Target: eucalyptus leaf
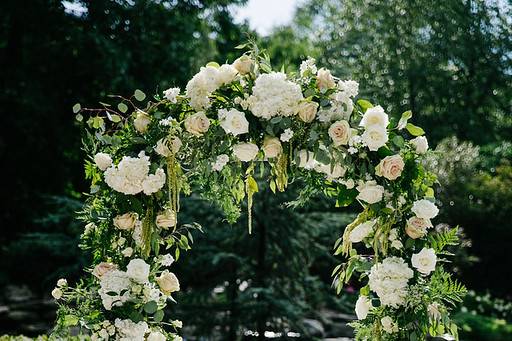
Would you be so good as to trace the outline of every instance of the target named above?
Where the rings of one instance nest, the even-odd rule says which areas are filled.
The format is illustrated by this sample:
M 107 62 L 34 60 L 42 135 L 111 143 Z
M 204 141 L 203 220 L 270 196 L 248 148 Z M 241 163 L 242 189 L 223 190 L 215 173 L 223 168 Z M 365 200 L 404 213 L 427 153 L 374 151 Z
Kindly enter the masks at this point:
M 134 93 L 134 96 L 137 101 L 142 101 L 146 98 L 146 94 L 142 91 L 138 89 L 136 89 Z

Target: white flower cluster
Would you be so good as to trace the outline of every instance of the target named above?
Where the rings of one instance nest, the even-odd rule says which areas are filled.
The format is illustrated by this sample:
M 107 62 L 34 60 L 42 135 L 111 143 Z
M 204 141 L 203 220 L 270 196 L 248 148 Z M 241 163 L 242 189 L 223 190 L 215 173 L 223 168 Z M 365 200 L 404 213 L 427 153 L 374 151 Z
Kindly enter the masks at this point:
M 218 89 L 222 85 L 231 83 L 235 78 L 238 72 L 236 68 L 229 64 L 225 64 L 219 67 L 211 66 L 201 67 L 200 71 L 186 84 L 186 95 L 190 100 L 190 105 L 196 110 L 202 110 L 207 109 L 210 105 L 210 101 L 209 97 L 211 93 Z
M 106 169 L 105 174 L 105 182 L 113 189 L 122 193 L 131 195 L 143 192 L 147 195 L 153 194 L 161 189 L 165 183 L 166 176 L 162 168 L 156 170 L 155 174 L 148 174 L 150 165 L 149 157 L 142 150 L 136 158 L 132 157 L 124 156 L 117 166 L 113 165 Z
M 303 98 L 301 89 L 299 85 L 288 80 L 286 74 L 279 72 L 273 72 L 268 74 L 262 74 L 256 79 L 252 95 L 248 98 L 249 107 L 254 116 L 265 119 L 269 119 L 275 116 L 291 116 L 297 114 L 299 110 L 299 106 L 300 102 Z
M 407 286 L 408 282 L 414 275 L 412 271 L 402 258 L 396 257 L 389 257 L 384 259 L 381 263 L 377 263 L 371 267 L 369 278 L 369 288 L 378 295 L 383 306 L 390 306 L 396 308 L 399 306 L 404 304 L 407 293 Z
M 361 126 L 365 128 L 365 130 L 362 136 L 362 139 L 365 145 L 372 151 L 377 151 L 381 147 L 385 145 L 388 140 L 387 128 L 389 121 L 388 115 L 384 111 L 384 109 L 380 106 L 375 106 L 366 110 L 360 123 Z

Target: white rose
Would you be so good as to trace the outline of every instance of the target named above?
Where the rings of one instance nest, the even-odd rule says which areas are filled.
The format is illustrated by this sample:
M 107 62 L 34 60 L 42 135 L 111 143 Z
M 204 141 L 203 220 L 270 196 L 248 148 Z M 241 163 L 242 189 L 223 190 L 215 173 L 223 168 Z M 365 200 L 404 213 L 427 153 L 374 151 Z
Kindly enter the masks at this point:
M 274 158 L 278 156 L 282 151 L 282 147 L 281 143 L 279 139 L 275 137 L 265 137 L 262 149 L 263 149 L 264 153 L 267 158 Z
M 134 228 L 136 222 L 138 217 L 136 213 L 130 212 L 120 215 L 116 216 L 113 220 L 114 226 L 122 230 L 130 230 Z
M 413 266 L 421 273 L 425 275 L 429 275 L 433 270 L 434 272 L 437 260 L 437 258 L 434 250 L 430 248 L 424 248 L 418 253 L 412 255 L 411 262 Z
M 425 154 L 429 147 L 428 143 L 427 138 L 423 136 L 419 136 L 409 142 L 415 147 L 416 154 Z
M 392 333 L 398 332 L 398 327 L 396 323 L 388 316 L 386 316 L 381 319 L 381 324 L 383 328 L 384 331 L 391 334 Z
M 236 68 L 229 64 L 224 64 L 219 67 L 217 75 L 217 81 L 219 86 L 222 85 L 231 83 L 235 78 L 238 72 Z
M 355 310 L 358 320 L 362 320 L 366 318 L 370 310 L 373 308 L 371 300 L 366 296 L 359 296 L 358 300 L 356 302 L 355 306 Z
M 256 156 L 259 150 L 258 146 L 252 143 L 239 143 L 233 146 L 233 152 L 236 157 L 240 160 L 246 162 L 253 160 Z
M 112 159 L 110 155 L 106 153 L 97 153 L 94 158 L 95 163 L 98 167 L 99 169 L 103 171 L 110 167 L 112 164 Z
M 235 136 L 242 134 L 248 133 L 249 129 L 249 123 L 246 118 L 244 113 L 239 111 L 236 109 L 232 109 L 228 110 L 224 109 L 220 109 L 218 114 L 220 121 L 220 125 L 226 133 L 230 133 Z
M 155 152 L 162 156 L 167 157 L 171 156 L 172 154 L 176 154 L 182 146 L 182 141 L 177 137 L 175 137 L 171 140 L 165 138 L 158 140 L 156 145 L 154 148 Z
M 322 68 L 318 70 L 317 75 L 317 84 L 320 89 L 320 90 L 324 90 L 329 89 L 335 87 L 336 84 L 332 76 L 330 71 L 324 68 Z
M 420 199 L 422 200 L 415 201 L 413 204 L 412 211 L 417 217 L 429 220 L 434 218 L 435 217 L 436 217 L 439 212 L 439 210 L 436 205 L 428 200 L 424 199 Z
M 364 201 L 370 204 L 376 203 L 382 200 L 384 191 L 384 188 L 376 183 L 376 181 L 369 181 L 356 187 L 359 192 L 358 196 L 357 194 L 357 199 Z
M 95 267 L 92 273 L 95 277 L 100 278 L 102 277 L 109 272 L 117 269 L 117 265 L 116 265 L 112 263 L 104 262 L 102 262 L 95 266 Z
M 57 286 L 59 287 L 63 287 L 68 285 L 66 284 L 68 284 L 66 279 L 62 278 L 57 281 Z
M 329 127 L 328 132 L 329 135 L 333 141 L 334 146 L 347 145 L 351 136 L 351 131 L 350 126 L 348 122 L 344 120 L 340 120 L 335 122 Z
M 250 72 L 252 68 L 253 64 L 253 63 L 252 59 L 248 56 L 247 55 L 243 55 L 237 59 L 233 62 L 233 67 L 242 75 L 244 75 Z
M 172 103 L 176 103 L 177 101 L 177 96 L 178 96 L 180 92 L 180 88 L 176 87 L 174 88 L 170 88 L 164 91 L 163 93 L 165 98 L 171 102 Z
M 61 299 L 63 295 L 63 293 L 61 289 L 59 288 L 54 288 L 51 293 L 52 296 L 57 300 Z
M 203 136 L 201 135 L 209 130 L 210 122 L 203 111 L 194 114 L 186 118 L 184 124 L 187 131 L 195 136 Z
M 180 290 L 180 286 L 178 278 L 176 277 L 174 273 L 167 271 L 169 270 L 164 270 L 159 277 L 156 278 L 156 282 L 157 282 L 161 290 L 165 295 L 169 295 L 172 293 Z
M 384 109 L 380 106 L 375 106 L 366 110 L 360 123 L 360 126 L 362 126 L 366 129 L 373 127 L 386 128 L 389 123 L 389 119 L 388 115 L 384 111 Z
M 381 147 L 385 145 L 388 140 L 388 134 L 386 128 L 378 126 L 371 126 L 365 130 L 361 137 L 365 145 L 372 151 L 377 151 Z
M 133 259 L 128 263 L 126 273 L 128 277 L 137 282 L 142 284 L 148 282 L 148 279 L 150 271 L 150 266 L 144 260 L 140 259 Z
M 355 227 L 350 233 L 349 240 L 353 243 L 361 242 L 362 240 L 368 236 L 373 229 L 376 223 L 375 219 L 370 221 L 367 221 Z
M 430 220 L 425 219 L 416 217 L 412 217 L 407 220 L 405 231 L 408 236 L 413 239 L 421 238 L 422 237 L 426 235 L 428 227 L 432 227 Z
M 299 118 L 304 122 L 308 123 L 313 121 L 315 119 L 317 112 L 318 107 L 318 103 L 314 102 L 301 102 L 299 105 L 298 114 Z
M 122 253 L 124 257 L 131 257 L 133 253 L 133 248 L 129 247 L 125 248 L 121 253 Z
M 161 228 L 166 229 L 173 227 L 176 225 L 176 215 L 172 210 L 168 209 L 161 214 L 157 215 L 156 220 L 156 225 Z
M 151 121 L 151 119 L 149 115 L 143 111 L 139 110 L 137 110 L 136 117 L 134 121 L 134 126 L 136 130 L 140 133 L 145 133 Z
M 154 331 L 150 333 L 147 338 L 147 341 L 166 341 L 166 339 L 167 339 L 165 335 L 158 331 Z
M 398 178 L 401 174 L 404 168 L 404 161 L 400 155 L 391 155 L 393 156 L 388 156 L 381 160 L 375 170 L 375 175 L 384 177 L 389 180 L 394 180 Z

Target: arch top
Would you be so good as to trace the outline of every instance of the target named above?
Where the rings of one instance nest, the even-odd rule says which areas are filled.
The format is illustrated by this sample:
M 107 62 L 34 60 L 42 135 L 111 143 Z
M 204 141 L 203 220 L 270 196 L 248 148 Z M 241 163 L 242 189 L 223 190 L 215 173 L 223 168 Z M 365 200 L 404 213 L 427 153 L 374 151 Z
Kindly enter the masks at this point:
M 273 192 L 284 191 L 290 182 L 299 179 L 305 184 L 297 203 L 306 204 L 309 194 L 321 191 L 336 198 L 336 206 L 360 205 L 362 211 L 335 242 L 334 253 L 346 259 L 333 270 L 334 286 L 338 294 L 349 281 L 359 281 L 361 287 L 355 310 L 358 319 L 352 323 L 358 339 L 400 340 L 447 334 L 457 337 L 457 327 L 449 318 L 449 308 L 462 299 L 466 289 L 442 267 L 448 245 L 457 245 L 457 229 L 437 231 L 431 222 L 439 213 L 434 196 L 435 176 L 423 167 L 422 160 L 428 149 L 428 143 L 421 128 L 409 122 L 412 116 L 410 110 L 398 115 L 389 115 L 384 108 L 359 97 L 359 84 L 352 80 L 338 79 L 325 68 L 317 68 L 315 59 L 309 58 L 301 63 L 297 73 L 291 74 L 273 70 L 268 55 L 251 42 L 241 47 L 248 50 L 231 64 L 207 63 L 188 83 L 185 89 L 171 88 L 150 99 L 139 89 L 130 97 L 112 96 L 110 104 L 102 103 L 99 109 L 82 108 L 77 104 L 73 109 L 83 126 L 86 176 L 91 182 L 91 189 L 80 217 L 86 224 L 80 245 L 93 254 L 93 262 L 88 275 L 74 287 L 61 279 L 52 293 L 60 304 L 54 336 L 66 336 L 71 326 L 79 326 L 94 339 L 137 340 L 180 340 L 179 329 L 182 323 L 165 315 L 164 308 L 180 288 L 177 275 L 172 272 L 172 263 L 191 247 L 190 231 L 201 228 L 196 224 L 182 224 L 179 218 L 180 196 L 194 192 L 215 203 L 224 211 L 228 221 L 233 222 L 239 217 L 243 201 L 247 201 L 251 226 L 251 205 L 258 186 L 256 178 L 264 176 Z

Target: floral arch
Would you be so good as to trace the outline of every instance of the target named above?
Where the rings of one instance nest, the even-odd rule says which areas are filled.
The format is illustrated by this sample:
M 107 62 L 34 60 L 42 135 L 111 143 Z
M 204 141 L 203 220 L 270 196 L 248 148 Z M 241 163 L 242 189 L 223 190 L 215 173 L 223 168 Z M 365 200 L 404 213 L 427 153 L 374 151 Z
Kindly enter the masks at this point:
M 61 278 L 52 293 L 59 305 L 54 337 L 64 337 L 72 326 L 96 340 L 180 340 L 179 329 L 182 323 L 164 315 L 164 308 L 180 288 L 177 276 L 170 271 L 181 250 L 190 249 L 190 230 L 201 227 L 179 223 L 179 196 L 195 191 L 218 204 L 231 222 L 239 217 L 242 200 L 247 200 L 250 213 L 253 195 L 259 190 L 253 174 L 266 176 L 273 192 L 284 191 L 291 180 L 301 178 L 307 188 L 321 189 L 337 198 L 337 206 L 347 206 L 357 200 L 363 210 L 335 243 L 334 252 L 346 257 L 333 271 L 333 285 L 338 293 L 355 274 L 363 284 L 355 308 L 357 319 L 352 324 L 359 340 L 422 340 L 428 335 L 457 335 L 457 328 L 449 319 L 449 308 L 461 299 L 466 290 L 441 267 L 449 254 L 444 247 L 457 244 L 456 228 L 442 233 L 434 231 L 431 221 L 438 213 L 434 197 L 435 178 L 420 163 L 429 146 L 422 129 L 408 122 L 413 114 L 408 110 L 398 120 L 390 119 L 384 109 L 358 97 L 358 83 L 350 80 L 338 80 L 325 68 L 317 69 L 314 59 L 303 61 L 296 76 L 272 71 L 268 57 L 251 44 L 251 49 L 231 64 L 208 63 L 190 80 L 183 92 L 173 87 L 149 100 L 139 89 L 129 98 L 113 96 L 114 105 L 102 103 L 101 109 L 73 108 L 78 120 L 84 122 L 84 148 L 88 155 L 85 165 L 87 179 L 91 180 L 91 190 L 80 216 L 86 224 L 80 245 L 93 254 L 93 263 L 87 271 L 91 273 L 73 287 Z

